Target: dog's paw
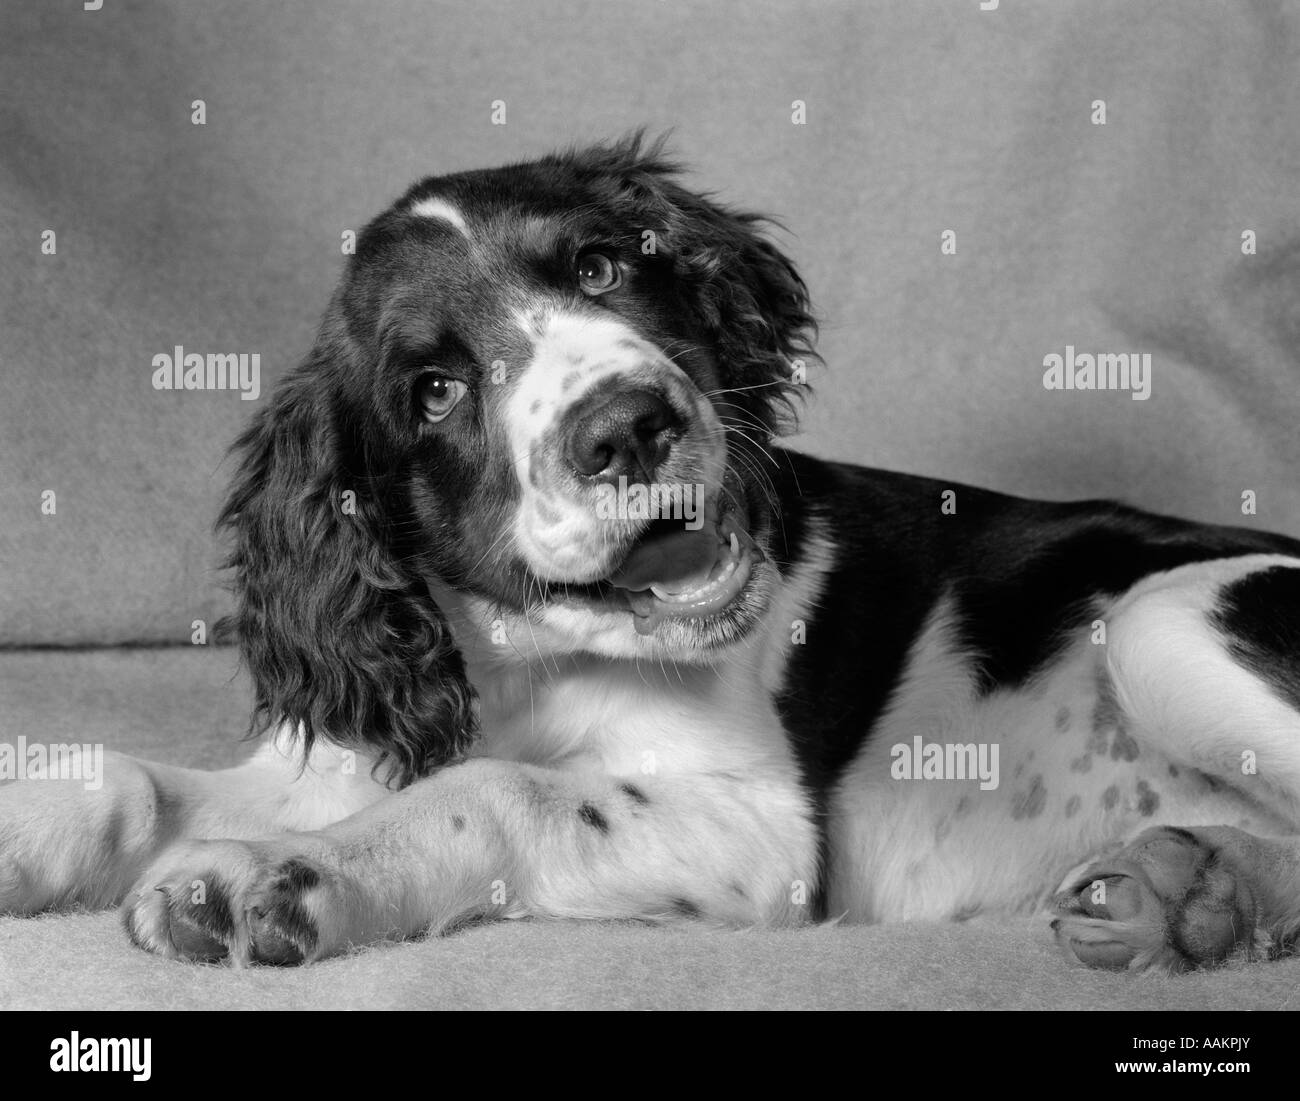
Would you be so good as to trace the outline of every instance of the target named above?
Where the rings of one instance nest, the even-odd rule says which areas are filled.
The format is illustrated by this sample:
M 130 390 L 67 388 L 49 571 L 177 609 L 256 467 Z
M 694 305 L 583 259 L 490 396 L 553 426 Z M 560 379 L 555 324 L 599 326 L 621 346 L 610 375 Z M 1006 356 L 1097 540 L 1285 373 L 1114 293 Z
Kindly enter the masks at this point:
M 1249 956 L 1263 943 L 1258 928 L 1256 895 L 1240 862 L 1201 832 L 1164 827 L 1147 830 L 1126 847 L 1070 876 L 1050 904 L 1057 943 L 1074 958 L 1091 967 L 1140 971 L 1153 968 L 1176 972 L 1220 963 L 1237 953 Z
M 170 958 L 209 962 L 226 960 L 238 966 L 254 963 L 295 965 L 329 954 L 340 941 L 342 912 L 337 879 L 318 859 L 291 853 L 278 842 L 195 841 L 178 844 L 164 852 L 129 893 L 123 905 L 123 919 L 128 934 L 135 945 Z

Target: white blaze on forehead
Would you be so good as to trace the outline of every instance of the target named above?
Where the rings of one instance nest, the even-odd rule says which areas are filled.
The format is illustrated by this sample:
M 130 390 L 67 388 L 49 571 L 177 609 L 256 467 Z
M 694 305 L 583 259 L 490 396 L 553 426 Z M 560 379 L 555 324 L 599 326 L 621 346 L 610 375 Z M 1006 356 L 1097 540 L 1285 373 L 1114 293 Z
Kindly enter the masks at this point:
M 516 324 L 535 341 L 536 358 L 540 359 L 548 353 L 577 361 L 602 361 L 617 358 L 621 348 L 625 360 L 640 360 L 656 355 L 656 347 L 642 338 L 627 324 L 612 317 L 575 313 L 560 309 L 544 308 L 515 312 Z M 634 349 L 626 348 L 627 343 L 635 345 Z
M 459 231 L 465 238 L 470 239 L 470 232 L 464 217 L 457 207 L 445 199 L 435 196 L 420 200 L 411 206 L 410 213 L 415 216 L 435 218 L 447 222 Z

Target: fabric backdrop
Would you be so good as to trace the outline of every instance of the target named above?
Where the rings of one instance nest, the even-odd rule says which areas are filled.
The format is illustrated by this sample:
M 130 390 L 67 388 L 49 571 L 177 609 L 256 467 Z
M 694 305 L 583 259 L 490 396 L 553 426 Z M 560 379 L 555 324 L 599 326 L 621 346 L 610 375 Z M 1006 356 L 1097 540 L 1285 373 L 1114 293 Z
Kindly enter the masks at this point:
M 1300 9 L 1288 3 L 1006 1 L 986 12 L 976 0 L 901 3 L 612 0 L 438 3 L 409 0 L 106 0 L 96 12 L 73 0 L 1 1 L 0 25 L 0 645 L 189 641 L 194 618 L 211 622 L 222 606 L 210 526 L 229 472 L 222 453 L 281 372 L 305 352 L 341 264 L 340 241 L 421 175 L 485 166 L 645 125 L 670 129 L 695 181 L 733 203 L 778 214 L 825 323 L 802 446 L 822 454 L 1053 498 L 1111 494 L 1154 509 L 1299 533 L 1297 350 L 1300 333 Z M 1043 389 L 1043 357 L 1066 349 L 1152 353 L 1152 396 Z M 263 394 L 154 391 L 152 358 L 179 345 L 190 351 L 260 354 Z M 1258 515 L 1241 516 L 1242 491 L 1257 494 Z M 1242 232 L 1256 233 L 1256 254 L 1242 254 Z M 505 101 L 506 125 L 493 125 L 493 101 Z

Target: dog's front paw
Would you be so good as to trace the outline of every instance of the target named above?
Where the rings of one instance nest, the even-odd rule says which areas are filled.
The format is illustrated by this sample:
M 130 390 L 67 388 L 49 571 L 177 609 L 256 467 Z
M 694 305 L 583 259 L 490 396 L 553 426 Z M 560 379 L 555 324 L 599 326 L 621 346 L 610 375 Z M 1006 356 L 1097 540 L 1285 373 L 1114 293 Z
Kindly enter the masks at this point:
M 340 940 L 342 919 L 338 880 L 319 858 L 298 855 L 279 842 L 194 841 L 181 843 L 166 850 L 142 876 L 123 903 L 123 920 L 132 942 L 145 949 L 171 958 L 210 962 L 228 960 L 238 966 L 253 963 L 291 965 L 313 960 L 334 951 Z
M 1175 971 L 1221 963 L 1236 952 L 1249 956 L 1259 942 L 1256 895 L 1238 859 L 1201 832 L 1162 827 L 1146 831 L 1127 847 L 1071 876 L 1051 902 L 1057 943 L 1080 962 L 1096 968 L 1140 970 L 1151 968 Z

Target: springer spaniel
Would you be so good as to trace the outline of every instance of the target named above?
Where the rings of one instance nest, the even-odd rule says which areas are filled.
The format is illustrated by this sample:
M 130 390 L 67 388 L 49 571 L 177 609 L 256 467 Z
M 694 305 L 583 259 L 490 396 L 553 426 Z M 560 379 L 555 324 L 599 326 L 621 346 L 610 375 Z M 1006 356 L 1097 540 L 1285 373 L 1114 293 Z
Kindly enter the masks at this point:
M 978 911 L 1046 911 L 1065 952 L 1091 966 L 1173 969 L 1289 950 L 1300 925 L 1300 543 L 1280 536 L 1171 520 L 1106 502 L 1042 503 L 918 477 L 822 461 L 774 446 L 800 391 L 813 328 L 803 281 L 752 216 L 683 188 L 672 165 L 639 137 L 507 167 L 422 180 L 363 230 L 307 360 L 287 376 L 237 444 L 241 468 L 220 522 L 233 535 L 237 633 L 267 741 L 249 764 L 214 774 L 115 758 L 101 792 L 36 781 L 0 788 L 0 911 L 121 903 L 129 937 L 148 951 L 188 959 L 292 964 L 486 917 L 698 919 L 738 926 L 840 917 L 861 921 L 959 919 Z

